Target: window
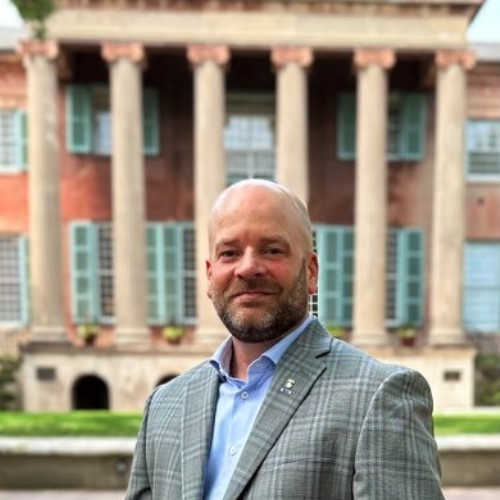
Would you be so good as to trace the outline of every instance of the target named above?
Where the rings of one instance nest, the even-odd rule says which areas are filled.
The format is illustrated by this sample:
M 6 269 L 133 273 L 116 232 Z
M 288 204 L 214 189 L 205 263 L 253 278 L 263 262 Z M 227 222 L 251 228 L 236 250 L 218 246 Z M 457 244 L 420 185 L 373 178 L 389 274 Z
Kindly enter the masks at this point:
M 113 277 L 114 273 L 113 266 L 113 243 L 112 226 L 108 223 L 103 223 L 96 226 L 97 236 L 97 267 L 96 272 L 98 285 L 99 309 L 101 313 L 101 317 L 106 320 L 112 320 L 114 313 L 114 292 Z
M 90 153 L 105 155 L 110 155 L 112 150 L 112 116 L 110 108 L 110 100 L 109 87 L 101 85 L 70 85 L 67 89 L 67 97 L 66 114 L 67 126 L 66 137 L 68 151 L 81 154 Z M 151 156 L 159 154 L 159 126 L 158 95 L 155 89 L 145 88 L 143 94 L 143 151 L 145 155 Z
M 415 161 L 423 159 L 425 155 L 426 109 L 426 100 L 424 94 L 412 93 L 391 93 L 388 100 L 387 159 L 391 161 L 397 161 L 406 160 Z M 337 127 L 337 154 L 339 159 L 346 160 L 355 160 L 356 144 L 356 95 L 352 93 L 340 94 L 339 101 Z
M 27 164 L 27 148 L 26 141 L 27 133 L 26 112 L 19 110 L 4 110 L 0 109 L 0 173 L 5 172 L 16 172 L 24 169 Z
M 387 244 L 386 293 L 386 326 L 393 327 L 408 324 L 420 324 L 423 318 L 423 236 L 420 230 L 411 228 L 397 229 L 391 228 L 388 233 Z M 319 225 L 316 228 L 317 248 L 320 265 L 318 289 L 318 317 L 326 324 L 348 326 L 352 325 L 353 307 L 354 250 L 354 233 L 352 227 Z
M 26 239 L 24 236 L 20 236 L 0 235 L 0 324 L 16 326 L 27 322 L 27 271 L 26 260 L 27 256 Z
M 227 120 L 224 135 L 224 140 L 226 156 L 227 183 L 231 184 L 247 178 L 258 178 L 274 180 L 275 176 L 275 144 L 274 121 L 274 104 L 272 96 L 260 95 L 230 95 L 228 99 L 227 110 Z
M 110 155 L 112 151 L 111 126 L 111 115 L 109 94 L 107 89 L 103 87 L 97 87 L 91 96 L 92 100 L 92 123 L 94 152 L 97 154 L 106 155 Z
M 487 243 L 483 242 L 468 242 L 465 249 L 465 282 L 463 314 L 464 318 L 464 327 L 467 331 L 484 333 L 495 332 L 500 332 L 500 242 Z
M 482 178 L 492 176 L 498 180 L 500 176 L 500 121 L 469 121 L 467 125 L 467 155 L 468 175 Z
M 309 312 L 312 314 L 317 317 L 318 315 L 318 294 L 316 291 L 316 293 L 309 295 Z M 313 246 L 314 252 L 318 253 L 317 246 L 317 238 L 316 231 L 313 226 L 312 234 L 313 238 Z
M 193 324 L 196 318 L 196 290 L 194 229 L 192 224 L 168 223 L 149 223 L 146 230 L 147 249 L 148 316 L 150 324 L 162 325 L 173 322 L 180 324 Z M 72 304 L 74 321 L 79 322 L 88 315 L 104 323 L 113 321 L 114 311 L 113 241 L 111 224 L 79 221 L 73 223 L 71 227 L 72 273 Z

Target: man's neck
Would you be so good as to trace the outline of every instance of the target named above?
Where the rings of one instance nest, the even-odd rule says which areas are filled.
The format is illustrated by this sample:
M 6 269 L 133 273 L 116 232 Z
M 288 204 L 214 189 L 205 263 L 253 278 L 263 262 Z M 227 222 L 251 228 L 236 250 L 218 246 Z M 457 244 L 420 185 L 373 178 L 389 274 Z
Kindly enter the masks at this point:
M 278 337 L 271 340 L 257 343 L 253 343 L 243 342 L 232 336 L 232 353 L 230 365 L 230 376 L 243 380 L 247 380 L 248 375 L 247 374 L 250 364 L 261 356 L 261 355 L 294 331 L 301 325 L 308 316 L 306 315 L 298 324 Z
M 240 341 L 234 337 L 232 337 L 232 354 L 230 366 L 230 372 L 231 376 L 243 380 L 247 380 L 247 374 L 248 368 L 252 362 L 259 358 L 266 351 L 281 340 L 288 332 L 277 338 L 266 342 L 255 343 L 246 343 Z

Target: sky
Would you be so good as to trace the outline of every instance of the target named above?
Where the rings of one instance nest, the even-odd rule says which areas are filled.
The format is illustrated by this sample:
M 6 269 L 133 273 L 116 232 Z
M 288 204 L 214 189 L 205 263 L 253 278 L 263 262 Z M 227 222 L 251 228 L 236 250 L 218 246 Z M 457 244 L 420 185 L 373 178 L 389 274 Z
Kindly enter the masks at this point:
M 469 28 L 469 39 L 473 42 L 500 42 L 500 0 L 487 0 Z M 0 0 L 0 28 L 9 26 L 13 27 L 17 27 L 21 26 L 21 21 L 17 12 L 9 0 Z

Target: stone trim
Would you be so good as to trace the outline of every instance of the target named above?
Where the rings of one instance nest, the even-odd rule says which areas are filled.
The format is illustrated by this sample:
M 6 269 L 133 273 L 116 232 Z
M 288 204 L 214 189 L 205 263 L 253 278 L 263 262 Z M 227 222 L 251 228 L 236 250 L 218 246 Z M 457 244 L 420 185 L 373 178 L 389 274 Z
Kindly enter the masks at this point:
M 303 68 L 307 68 L 312 64 L 314 57 L 312 49 L 308 47 L 273 47 L 271 54 L 271 60 L 274 65 L 279 68 L 291 63 L 295 63 Z
M 474 52 L 469 50 L 442 50 L 436 52 L 435 59 L 436 66 L 440 69 L 444 69 L 450 66 L 457 64 L 462 66 L 466 70 L 471 70 L 476 64 L 476 56 Z
M 227 45 L 205 45 L 198 44 L 194 45 L 189 45 L 187 51 L 187 58 L 194 67 L 206 61 L 213 61 L 221 66 L 226 66 L 230 59 L 230 51 Z
M 107 42 L 102 44 L 101 53 L 103 59 L 112 64 L 121 58 L 128 59 L 135 63 L 140 63 L 144 61 L 145 57 L 145 52 L 143 44 L 136 42 Z
M 354 55 L 354 63 L 357 68 L 362 69 L 370 65 L 376 65 L 380 66 L 384 69 L 389 69 L 393 67 L 396 60 L 395 51 L 392 49 L 384 49 L 365 48 L 361 49 L 356 49 Z
M 21 42 L 18 50 L 22 57 L 26 57 L 41 56 L 46 58 L 50 60 L 56 59 L 59 54 L 59 46 L 56 41 L 50 40 L 37 40 L 33 39 L 31 40 L 26 40 Z

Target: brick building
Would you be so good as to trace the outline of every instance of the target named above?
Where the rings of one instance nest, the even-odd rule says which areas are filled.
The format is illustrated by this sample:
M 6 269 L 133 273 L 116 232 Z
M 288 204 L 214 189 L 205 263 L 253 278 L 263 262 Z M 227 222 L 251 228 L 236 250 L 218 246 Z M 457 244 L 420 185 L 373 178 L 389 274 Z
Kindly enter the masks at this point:
M 0 329 L 30 332 L 23 349 L 23 407 L 28 410 L 64 410 L 72 408 L 107 407 L 117 410 L 139 409 L 153 386 L 205 359 L 225 334 L 205 294 L 206 224 L 211 203 L 226 185 L 248 176 L 275 179 L 291 187 L 309 203 L 320 262 L 319 291 L 311 306 L 323 322 L 349 331 L 349 340 L 381 359 L 416 367 L 430 380 L 438 409 L 472 406 L 474 349 L 467 340 L 466 332 L 500 332 L 500 59 L 495 48 L 481 47 L 478 59 L 466 39 L 467 27 L 481 4 L 479 0 L 357 1 L 346 0 L 255 2 L 249 0 L 213 2 L 62 0 L 48 21 L 48 41 L 24 40 L 16 52 L 8 41 L 0 55 Z M 77 326 L 90 320 L 102 330 L 94 347 L 84 347 Z M 161 334 L 167 324 L 182 325 L 186 331 L 179 346 L 166 343 Z M 418 333 L 415 347 L 401 347 L 394 331 L 410 326 Z

